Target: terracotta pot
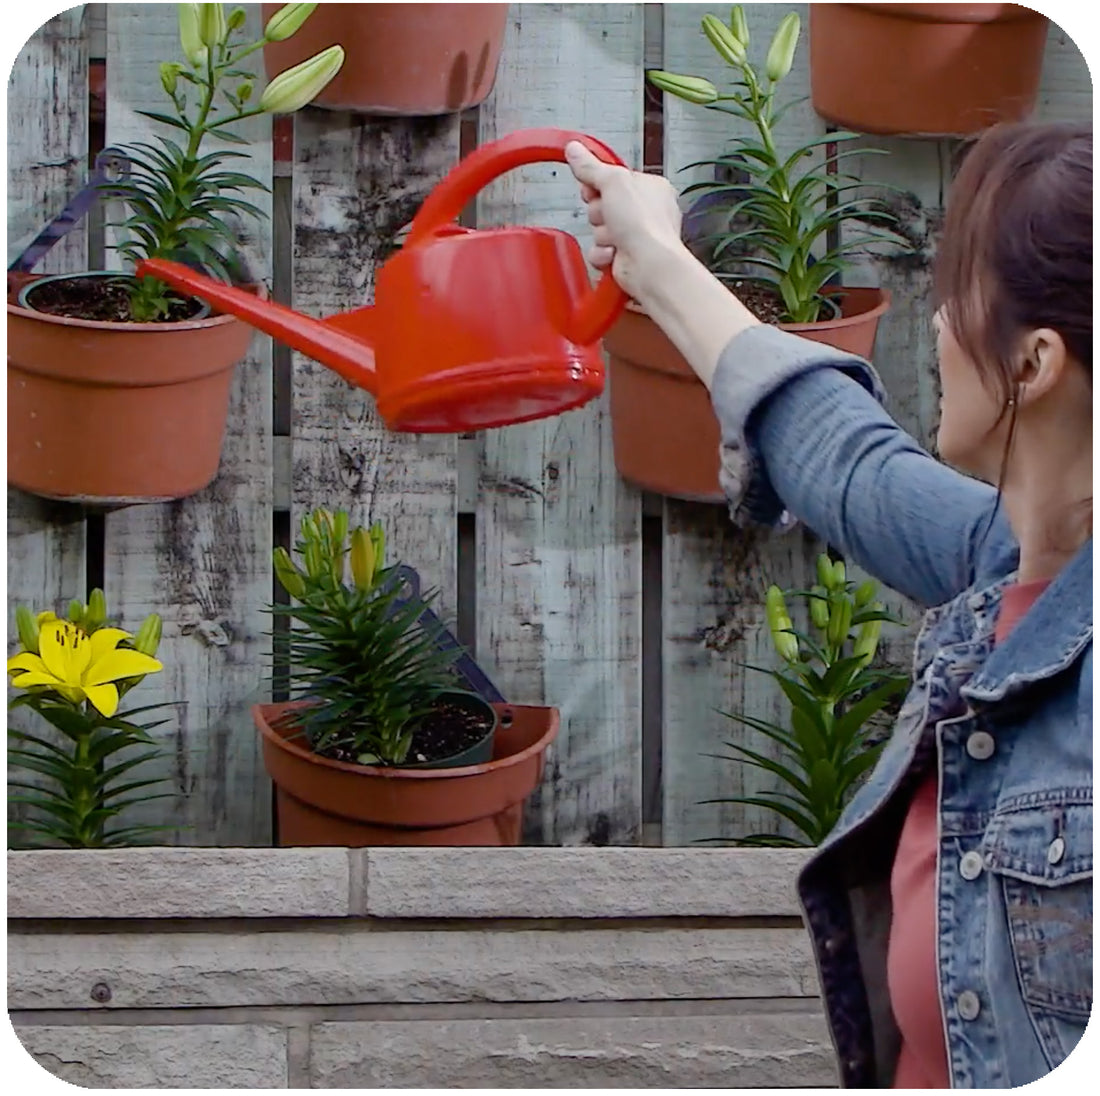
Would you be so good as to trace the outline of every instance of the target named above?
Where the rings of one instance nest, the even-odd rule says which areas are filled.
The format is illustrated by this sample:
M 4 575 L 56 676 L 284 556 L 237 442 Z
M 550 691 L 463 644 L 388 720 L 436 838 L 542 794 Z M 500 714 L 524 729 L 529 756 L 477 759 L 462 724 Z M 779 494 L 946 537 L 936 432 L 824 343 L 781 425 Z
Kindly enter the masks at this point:
M 281 716 L 302 706 L 302 702 L 254 706 L 252 716 L 261 735 L 265 766 L 276 787 L 278 842 L 281 847 L 327 845 L 358 847 L 369 845 L 499 846 L 519 844 L 524 803 L 541 781 L 547 749 L 559 731 L 559 712 L 554 708 L 494 705 L 500 716 L 491 762 L 454 768 L 388 768 L 356 765 L 324 759 L 313 753 Z
M 508 4 L 351 4 L 321 3 L 292 38 L 264 46 L 265 67 L 268 79 L 335 43 L 343 46 L 347 57 L 339 73 L 314 101 L 312 105 L 382 115 L 437 115 L 458 112 L 479 103 L 492 91 L 507 22 Z M 262 4 L 265 21 L 283 5 Z
M 810 5 L 810 60 L 812 101 L 817 114 L 829 121 L 861 132 L 934 136 L 968 135 L 1001 121 L 1024 120 L 1035 107 L 1048 28 L 1048 18 L 1023 6 L 1012 4 L 956 4 L 820 3 Z
M 666 336 L 643 311 L 632 304 L 603 340 L 609 356 L 610 396 L 615 462 L 621 477 L 644 489 L 673 498 L 717 503 L 725 500 L 718 480 L 720 431 L 707 389 Z M 842 317 L 811 324 L 785 324 L 781 328 L 870 360 L 878 322 L 889 306 L 889 292 L 872 288 L 847 288 L 843 290 Z
M 48 499 L 103 505 L 166 501 L 191 495 L 208 485 L 217 475 L 234 366 L 248 351 L 254 329 L 230 315 L 176 323 L 132 324 L 71 319 L 33 311 L 14 303 L 20 288 L 37 276 L 8 274 L 8 484 Z

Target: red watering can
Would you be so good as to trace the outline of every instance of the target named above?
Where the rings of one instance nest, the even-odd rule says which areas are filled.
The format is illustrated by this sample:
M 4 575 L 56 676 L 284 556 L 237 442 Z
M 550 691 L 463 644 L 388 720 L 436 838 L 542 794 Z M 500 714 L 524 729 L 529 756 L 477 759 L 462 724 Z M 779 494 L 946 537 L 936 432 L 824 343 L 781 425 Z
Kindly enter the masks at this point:
M 428 197 L 413 220 L 405 245 L 377 272 L 375 304 L 317 320 L 206 277 L 178 263 L 154 258 L 138 263 L 137 275 L 154 275 L 175 288 L 205 300 L 322 363 L 374 395 L 381 415 L 391 430 L 424 433 L 466 432 L 547 417 L 579 406 L 600 395 L 605 383 L 599 340 L 623 310 L 627 297 L 606 272 L 593 290 L 580 248 L 572 236 L 554 229 L 523 227 L 471 230 L 453 223 L 471 198 L 496 177 L 517 166 L 544 161 L 563 161 L 566 143 L 579 139 L 607 163 L 623 163 L 607 146 L 582 134 L 552 128 L 520 131 L 476 150 L 459 163 Z

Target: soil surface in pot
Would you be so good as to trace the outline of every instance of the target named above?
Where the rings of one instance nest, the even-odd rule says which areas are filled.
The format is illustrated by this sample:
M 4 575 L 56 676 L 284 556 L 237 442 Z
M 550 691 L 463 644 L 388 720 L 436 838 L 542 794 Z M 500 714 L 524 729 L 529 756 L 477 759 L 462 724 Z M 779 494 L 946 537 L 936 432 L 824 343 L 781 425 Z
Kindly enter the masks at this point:
M 28 301 L 37 311 L 63 317 L 106 322 L 135 322 L 130 314 L 129 295 L 126 281 L 101 278 L 73 278 L 50 281 L 28 292 Z M 202 303 L 192 297 L 185 300 L 173 299 L 166 322 L 181 322 L 192 318 L 201 311 Z
M 468 707 L 454 701 L 444 699 L 422 720 L 414 733 L 406 763 L 418 764 L 446 759 L 470 749 L 483 739 L 492 726 L 492 718 L 488 713 Z M 354 751 L 335 744 L 322 750 L 317 750 L 318 755 L 341 762 L 358 763 Z
M 775 325 L 780 323 L 785 313 L 785 307 L 781 294 L 771 286 L 755 281 L 732 278 L 723 278 L 723 283 L 757 319 L 765 323 Z

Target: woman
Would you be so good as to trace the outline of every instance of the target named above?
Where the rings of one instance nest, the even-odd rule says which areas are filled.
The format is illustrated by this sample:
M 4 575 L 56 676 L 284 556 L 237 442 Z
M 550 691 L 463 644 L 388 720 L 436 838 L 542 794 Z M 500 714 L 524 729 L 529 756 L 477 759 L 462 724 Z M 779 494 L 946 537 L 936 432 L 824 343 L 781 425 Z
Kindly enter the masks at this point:
M 670 337 L 709 389 L 722 429 L 722 478 L 734 517 L 774 523 L 786 509 L 879 579 L 929 609 L 915 647 L 913 687 L 876 769 L 799 877 L 799 889 L 845 1087 L 1010 1087 L 1047 1074 L 1075 1048 L 1092 1004 L 1092 452 L 1092 129 L 1072 124 L 995 127 L 975 143 L 954 182 L 935 272 L 939 306 L 935 319 L 943 397 L 937 449 L 952 469 L 923 452 L 881 409 L 879 380 L 863 361 L 759 323 L 681 244 L 676 196 L 666 180 L 602 164 L 578 143 L 566 151 L 594 229 L 593 265 L 606 268 Z

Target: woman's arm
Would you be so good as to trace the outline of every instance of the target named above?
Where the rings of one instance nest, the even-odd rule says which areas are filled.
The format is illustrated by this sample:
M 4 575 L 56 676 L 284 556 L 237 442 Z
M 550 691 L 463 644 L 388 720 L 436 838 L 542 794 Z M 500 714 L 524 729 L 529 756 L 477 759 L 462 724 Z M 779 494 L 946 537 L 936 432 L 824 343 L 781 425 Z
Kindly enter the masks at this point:
M 858 360 L 772 328 L 759 329 L 733 340 L 723 353 L 713 383 L 712 397 L 723 428 L 723 484 L 741 517 L 774 523 L 783 507 L 882 582 L 925 606 L 941 604 L 973 584 L 981 555 L 1002 557 L 1009 551 L 1010 529 L 1000 513 L 987 532 L 997 495 L 991 486 L 965 476 L 936 461 L 891 419 L 868 388 L 874 385 Z M 785 366 L 789 376 L 768 382 L 767 374 Z M 767 394 L 755 398 L 751 390 L 764 388 Z

